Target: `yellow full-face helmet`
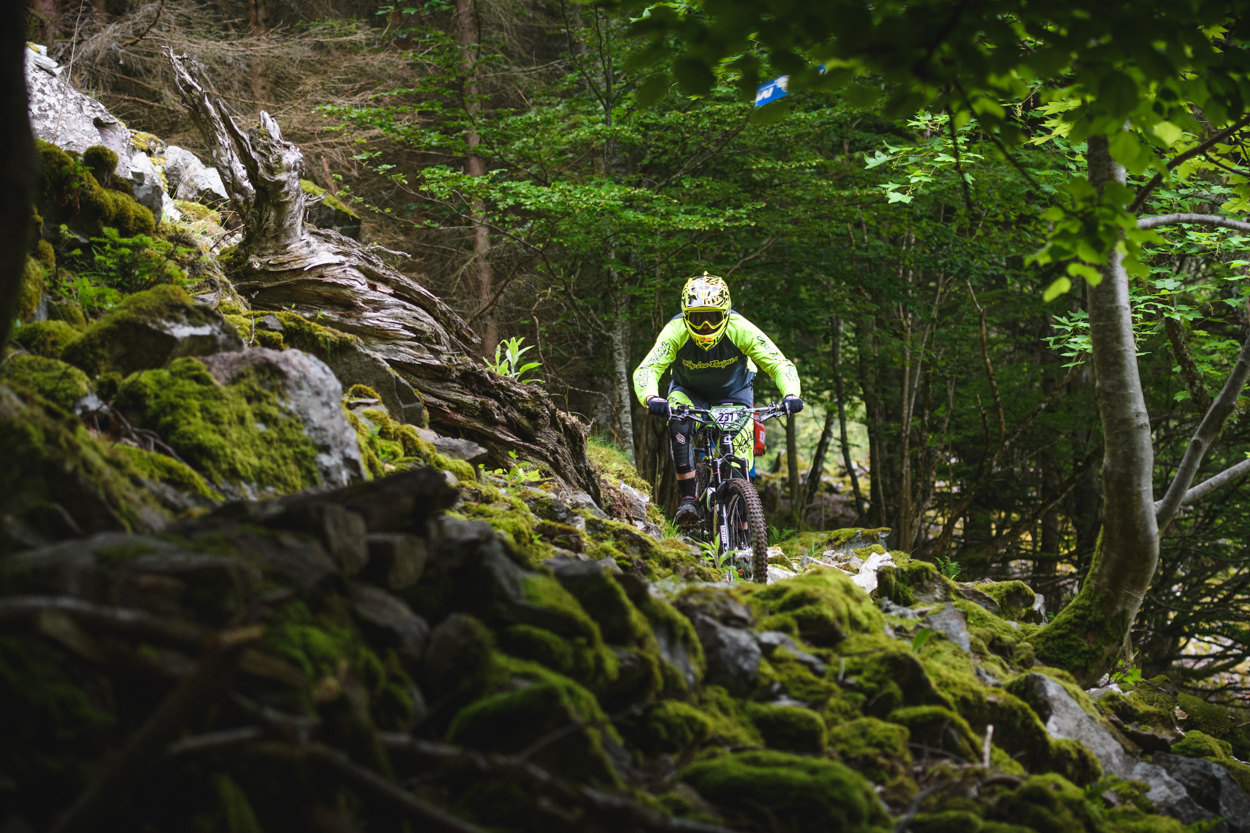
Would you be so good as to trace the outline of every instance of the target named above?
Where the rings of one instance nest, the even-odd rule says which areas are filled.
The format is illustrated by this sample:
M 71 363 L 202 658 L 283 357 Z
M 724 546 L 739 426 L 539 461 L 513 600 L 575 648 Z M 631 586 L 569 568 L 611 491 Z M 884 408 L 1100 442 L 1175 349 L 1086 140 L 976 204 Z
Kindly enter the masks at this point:
M 691 277 L 686 283 L 682 291 L 682 313 L 684 322 L 692 340 L 704 350 L 711 349 L 722 337 L 726 331 L 731 304 L 729 289 L 723 278 L 704 273 L 700 276 Z

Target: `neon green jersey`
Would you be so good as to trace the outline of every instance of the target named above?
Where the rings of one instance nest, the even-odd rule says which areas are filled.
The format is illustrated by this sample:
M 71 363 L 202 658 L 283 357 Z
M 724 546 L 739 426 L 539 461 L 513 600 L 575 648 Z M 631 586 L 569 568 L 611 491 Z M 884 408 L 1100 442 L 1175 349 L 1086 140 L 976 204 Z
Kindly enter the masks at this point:
M 800 395 L 800 382 L 796 368 L 760 329 L 736 312 L 731 310 L 725 334 L 710 350 L 704 350 L 695 345 L 680 315 L 672 318 L 660 333 L 654 346 L 635 371 L 633 377 L 635 393 L 644 405 L 648 397 L 658 395 L 658 383 L 665 370 L 672 366 L 674 382 L 679 386 L 696 392 L 709 401 L 715 401 L 750 384 L 757 367 L 763 368 L 773 379 L 783 395 Z

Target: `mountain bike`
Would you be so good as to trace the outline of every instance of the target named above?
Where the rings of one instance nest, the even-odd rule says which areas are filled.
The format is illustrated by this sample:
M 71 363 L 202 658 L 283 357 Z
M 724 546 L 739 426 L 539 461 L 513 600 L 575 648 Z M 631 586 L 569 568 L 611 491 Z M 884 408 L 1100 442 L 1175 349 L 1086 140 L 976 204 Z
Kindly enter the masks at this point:
M 726 405 L 703 409 L 676 404 L 670 411 L 669 422 L 693 420 L 692 444 L 696 451 L 696 503 L 700 512 L 700 524 L 686 533 L 714 556 L 717 566 L 726 566 L 744 578 L 759 583 L 767 583 L 767 529 L 759 496 L 750 480 L 746 458 L 734 453 L 734 438 L 758 415 L 762 421 L 787 415 L 786 409 L 779 405 L 751 408 L 739 405 Z

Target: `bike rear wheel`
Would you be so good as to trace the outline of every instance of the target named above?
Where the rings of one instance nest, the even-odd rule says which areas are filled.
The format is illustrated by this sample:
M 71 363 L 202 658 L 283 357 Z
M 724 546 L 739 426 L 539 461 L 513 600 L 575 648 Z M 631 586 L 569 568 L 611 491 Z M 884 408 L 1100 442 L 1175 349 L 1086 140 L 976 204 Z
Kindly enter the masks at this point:
M 746 479 L 732 479 L 723 484 L 721 507 L 728 531 L 727 541 L 722 542 L 722 553 L 734 553 L 749 554 L 749 571 L 748 579 L 757 583 L 767 583 L 767 531 L 760 499 L 753 485 Z

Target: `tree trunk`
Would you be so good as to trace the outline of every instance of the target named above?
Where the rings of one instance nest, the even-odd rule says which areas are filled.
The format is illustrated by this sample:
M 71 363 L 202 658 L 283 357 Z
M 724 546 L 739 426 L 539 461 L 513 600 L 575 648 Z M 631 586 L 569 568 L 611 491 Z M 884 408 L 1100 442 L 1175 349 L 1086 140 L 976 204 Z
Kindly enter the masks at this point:
M 617 288 L 613 293 L 613 318 L 610 330 L 615 407 L 613 430 L 618 442 L 632 463 L 637 463 L 633 431 L 632 408 L 634 400 L 632 385 L 629 349 L 630 339 L 628 310 L 626 304 L 627 296 Z M 614 276 L 614 284 L 619 280 L 619 276 Z
M 485 222 L 485 203 L 481 200 L 473 200 L 470 205 L 471 223 L 473 239 L 473 255 L 470 267 L 472 296 L 477 305 L 475 319 L 481 342 L 481 355 L 492 357 L 499 341 L 498 322 L 494 307 L 496 300 L 493 273 L 489 257 L 490 249 L 489 229 Z M 476 72 L 480 51 L 480 30 L 475 0 L 456 0 L 456 15 L 458 40 L 464 55 L 464 108 L 470 120 L 466 135 L 465 173 L 471 176 L 484 176 L 486 172 L 485 162 L 475 151 L 482 141 L 475 124 L 481 109 L 480 94 Z
M 802 493 L 797 451 L 797 440 L 796 417 L 792 415 L 787 417 L 786 422 L 788 489 L 791 505 L 791 510 L 796 527 L 800 527 L 802 520 Z
M 34 145 L 29 119 L 25 71 L 26 8 L 23 2 L 4 3 L 0 16 L 0 147 L 0 157 L 4 162 L 0 167 L 0 228 L 5 228 L 8 244 L 0 247 L 0 359 L 2 359 L 14 317 L 25 271 L 37 174 Z
M 1089 311 L 1091 348 L 1096 378 L 1095 394 L 1104 436 L 1103 482 L 1104 508 L 1102 532 L 1090 571 L 1076 598 L 1032 640 L 1040 659 L 1070 669 L 1084 685 L 1095 681 L 1111 668 L 1123 645 L 1155 571 L 1160 553 L 1152 486 L 1153 460 L 1150 427 L 1139 375 L 1129 299 L 1129 285 L 1121 254 L 1113 250 L 1101 270 L 1102 281 L 1090 291 Z M 1110 181 L 1125 182 L 1125 170 L 1110 157 L 1107 138 L 1094 136 L 1088 142 L 1089 180 L 1099 190 Z
M 208 92 L 201 68 L 187 57 L 170 55 L 182 100 L 212 150 L 212 157 L 245 228 L 232 277 L 239 294 L 260 309 L 288 309 L 360 338 L 367 353 L 380 359 L 421 394 L 433 428 L 444 435 L 471 439 L 491 451 L 491 464 L 503 467 L 515 465 L 508 452 L 546 466 L 559 481 L 599 497 L 598 481 L 586 458 L 586 426 L 560 409 L 539 386 L 522 384 L 492 371 L 471 354 L 477 341 L 463 320 L 420 284 L 386 265 L 372 250 L 335 232 L 303 226 L 307 198 L 299 185 L 305 164 L 299 148 L 283 140 L 277 123 L 262 111 L 259 126 L 243 134 L 216 95 Z
M 32 0 L 29 6 L 37 27 L 36 35 L 41 43 L 45 45 L 52 45 L 58 37 L 60 32 L 61 10 L 61 0 Z M 18 2 L 10 5 L 22 5 Z M 24 28 L 18 31 L 26 32 Z
M 805 518 L 809 508 L 813 503 L 818 490 L 828 449 L 832 439 L 833 425 L 836 418 L 835 408 L 827 407 L 823 426 L 803 493 L 803 501 L 797 513 L 799 519 Z
M 875 323 L 870 316 L 865 316 L 857 325 L 857 334 L 859 338 L 858 367 L 862 394 L 864 401 L 869 439 L 870 499 L 866 523 L 880 528 L 889 525 L 884 495 L 885 464 L 882 433 L 883 425 L 880 402 L 878 397 L 877 350 Z
M 864 503 L 858 477 L 850 452 L 847 424 L 845 391 L 841 373 L 841 339 L 843 331 L 843 319 L 837 318 L 834 326 L 831 364 L 835 386 L 840 444 L 844 467 L 850 478 L 855 509 L 855 526 L 862 526 Z

